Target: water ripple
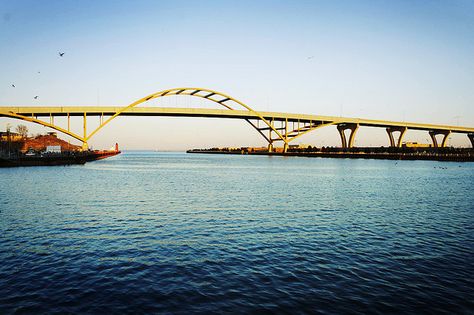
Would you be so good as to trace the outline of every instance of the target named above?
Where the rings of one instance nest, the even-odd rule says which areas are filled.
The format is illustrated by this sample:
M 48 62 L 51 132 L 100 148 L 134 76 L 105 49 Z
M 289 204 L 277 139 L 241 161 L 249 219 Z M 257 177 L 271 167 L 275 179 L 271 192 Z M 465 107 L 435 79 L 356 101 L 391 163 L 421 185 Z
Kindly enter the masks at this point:
M 81 166 L 40 168 L 22 168 L 1 170 L 0 217 L 0 313 L 46 314 L 55 313 L 162 313 L 178 314 L 241 313 L 323 314 L 346 313 L 362 314 L 411 313 L 474 314 L 474 196 L 471 191 L 474 180 L 474 165 L 451 163 L 447 170 L 435 168 L 440 162 L 408 161 L 387 161 L 271 158 L 261 157 L 190 155 L 171 153 L 135 152 Z

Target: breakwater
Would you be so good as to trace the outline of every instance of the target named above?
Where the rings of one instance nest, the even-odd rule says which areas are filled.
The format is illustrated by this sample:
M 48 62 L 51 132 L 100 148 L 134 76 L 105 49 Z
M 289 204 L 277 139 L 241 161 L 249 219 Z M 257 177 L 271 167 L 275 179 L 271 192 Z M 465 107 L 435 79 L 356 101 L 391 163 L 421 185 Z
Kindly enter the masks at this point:
M 281 156 L 315 157 L 324 158 L 344 158 L 367 159 L 405 160 L 423 160 L 442 161 L 465 162 L 474 162 L 474 150 L 463 148 L 430 148 L 422 150 L 412 149 L 386 148 L 359 148 L 347 149 L 331 148 L 316 150 L 296 150 L 285 152 L 278 151 L 274 152 L 270 152 L 266 150 L 256 150 L 252 148 L 226 149 L 213 148 L 211 149 L 196 149 L 188 150 L 187 153 L 222 154 L 235 154 Z

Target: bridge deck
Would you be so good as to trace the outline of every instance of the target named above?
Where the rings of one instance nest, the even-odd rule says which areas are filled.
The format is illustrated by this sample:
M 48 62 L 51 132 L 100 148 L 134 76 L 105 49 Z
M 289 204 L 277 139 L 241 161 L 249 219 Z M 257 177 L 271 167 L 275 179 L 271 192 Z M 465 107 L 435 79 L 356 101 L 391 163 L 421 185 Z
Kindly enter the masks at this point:
M 459 133 L 474 133 L 474 128 L 455 126 L 418 123 L 389 121 L 357 118 L 327 116 L 276 112 L 261 112 L 257 112 L 267 120 L 284 121 L 306 123 L 310 122 L 319 124 L 326 123 L 341 124 L 348 123 L 355 123 L 361 126 L 378 127 L 386 128 L 389 127 L 407 127 L 408 129 L 421 130 L 449 131 Z M 196 117 L 246 119 L 260 119 L 254 112 L 243 110 L 211 109 L 195 108 L 175 108 L 153 107 L 132 107 L 120 114 L 126 116 L 161 116 Z M 85 112 L 87 116 L 111 116 L 124 107 L 112 106 L 66 106 L 30 107 L 16 106 L 18 107 L 0 107 L 0 116 L 8 116 L 1 113 L 13 113 L 25 116 L 45 117 L 50 116 L 83 116 Z

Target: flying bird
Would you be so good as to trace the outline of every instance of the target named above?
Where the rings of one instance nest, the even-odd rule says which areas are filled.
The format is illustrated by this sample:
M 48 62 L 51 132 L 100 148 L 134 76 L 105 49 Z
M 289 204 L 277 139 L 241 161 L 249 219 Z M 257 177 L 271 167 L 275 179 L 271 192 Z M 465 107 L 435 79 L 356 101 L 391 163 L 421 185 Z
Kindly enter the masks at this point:
M 59 56 L 62 57 L 64 57 L 62 56 L 66 53 L 62 52 L 59 52 Z
M 34 96 L 34 99 L 38 99 L 38 96 Z
M 310 56 L 306 58 L 309 60 L 315 58 L 313 57 L 315 56 Z
M 13 84 L 10 85 L 14 88 L 15 88 L 15 85 Z

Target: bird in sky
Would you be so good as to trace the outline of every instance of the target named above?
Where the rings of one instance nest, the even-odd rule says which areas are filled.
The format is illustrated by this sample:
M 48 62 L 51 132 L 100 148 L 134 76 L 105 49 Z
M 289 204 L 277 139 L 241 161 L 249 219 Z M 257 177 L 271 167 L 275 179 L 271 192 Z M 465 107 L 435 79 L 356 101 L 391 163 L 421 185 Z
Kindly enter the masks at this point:
M 39 71 L 36 73 L 40 74 L 42 72 Z
M 59 52 L 59 56 L 62 57 L 64 57 L 62 56 L 66 53 L 62 52 Z
M 37 99 L 38 99 L 39 96 L 34 96 L 35 101 Z
M 15 85 L 13 84 L 10 85 L 14 88 L 15 88 Z
M 315 58 L 313 57 L 315 56 L 310 56 L 306 58 L 309 60 Z

